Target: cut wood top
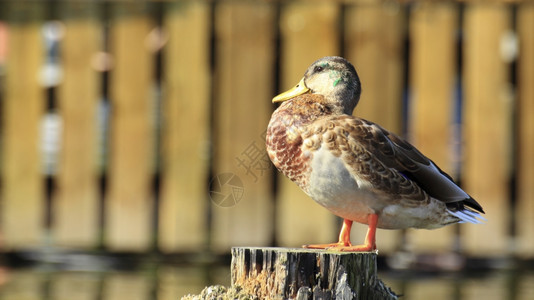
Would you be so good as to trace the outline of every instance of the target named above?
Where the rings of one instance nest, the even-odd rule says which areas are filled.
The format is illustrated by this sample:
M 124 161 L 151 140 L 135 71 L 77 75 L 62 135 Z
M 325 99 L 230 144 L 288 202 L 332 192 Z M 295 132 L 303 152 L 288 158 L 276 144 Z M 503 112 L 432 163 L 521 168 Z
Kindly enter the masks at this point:
M 323 299 L 397 299 L 397 296 L 378 279 L 376 269 L 376 263 L 377 251 L 369 252 L 341 252 L 295 248 L 278 248 L 238 247 L 232 249 L 232 261 L 231 270 L 233 287 L 239 286 L 247 293 L 256 295 L 260 298 L 277 299 L 308 299 L 312 297 Z

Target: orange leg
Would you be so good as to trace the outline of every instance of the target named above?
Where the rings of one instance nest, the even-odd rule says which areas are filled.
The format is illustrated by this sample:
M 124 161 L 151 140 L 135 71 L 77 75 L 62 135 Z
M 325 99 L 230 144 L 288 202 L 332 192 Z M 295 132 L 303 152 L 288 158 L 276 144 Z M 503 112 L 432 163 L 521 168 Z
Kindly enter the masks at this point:
M 376 228 L 378 217 L 376 214 L 370 214 L 368 217 L 368 229 L 364 244 L 358 245 L 353 246 L 350 241 L 350 234 L 353 221 L 346 219 L 344 219 L 343 225 L 340 232 L 339 239 L 337 243 L 326 244 L 306 245 L 302 246 L 305 248 L 316 249 L 329 249 L 341 251 L 350 251 L 359 252 L 376 250 L 375 235 L 376 237 Z

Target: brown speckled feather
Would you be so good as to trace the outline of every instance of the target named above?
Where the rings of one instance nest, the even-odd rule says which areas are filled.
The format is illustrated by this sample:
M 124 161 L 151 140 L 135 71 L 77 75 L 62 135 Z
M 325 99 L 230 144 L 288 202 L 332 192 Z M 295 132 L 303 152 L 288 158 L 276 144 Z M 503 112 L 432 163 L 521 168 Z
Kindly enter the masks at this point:
M 308 168 L 311 156 L 306 157 L 303 153 L 310 153 L 322 147 L 326 148 L 335 155 L 343 159 L 353 172 L 368 182 L 379 192 L 394 195 L 398 200 L 415 201 L 428 201 L 428 196 L 418 185 L 401 174 L 396 169 L 416 168 L 413 164 L 396 160 L 395 155 L 398 147 L 381 131 L 377 131 L 374 123 L 348 115 L 332 115 L 322 100 L 320 95 L 307 94 L 298 97 L 290 102 L 286 102 L 273 116 L 267 132 L 267 147 L 271 160 L 280 162 L 275 164 L 280 171 L 306 191 L 308 183 L 302 173 Z M 306 115 L 300 113 L 305 107 L 309 107 L 308 112 L 317 112 Z M 312 114 L 315 118 L 305 118 Z M 292 124 L 285 128 L 282 124 Z M 389 165 L 385 165 L 384 161 L 388 161 Z M 313 107 L 307 105 L 313 102 Z M 420 161 L 425 163 L 424 158 Z

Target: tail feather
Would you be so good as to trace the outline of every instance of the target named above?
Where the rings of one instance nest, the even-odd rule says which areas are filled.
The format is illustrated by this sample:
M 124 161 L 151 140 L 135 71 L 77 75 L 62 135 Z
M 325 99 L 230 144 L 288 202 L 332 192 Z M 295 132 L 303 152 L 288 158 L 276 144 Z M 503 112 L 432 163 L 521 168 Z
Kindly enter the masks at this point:
M 460 223 L 466 223 L 481 224 L 488 220 L 482 216 L 477 212 L 469 209 L 464 209 L 462 210 L 456 210 L 458 211 L 448 210 L 450 214 L 460 219 Z

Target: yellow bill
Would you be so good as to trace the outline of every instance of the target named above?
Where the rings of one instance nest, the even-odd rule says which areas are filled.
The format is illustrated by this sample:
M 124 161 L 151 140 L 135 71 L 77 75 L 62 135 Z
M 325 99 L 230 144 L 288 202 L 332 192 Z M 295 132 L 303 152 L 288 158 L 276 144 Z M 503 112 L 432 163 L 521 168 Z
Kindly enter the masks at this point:
M 309 88 L 305 86 L 304 79 L 303 77 L 298 84 L 294 87 L 289 90 L 278 95 L 273 98 L 272 101 L 273 103 L 286 101 L 297 96 L 305 93 L 309 91 Z

